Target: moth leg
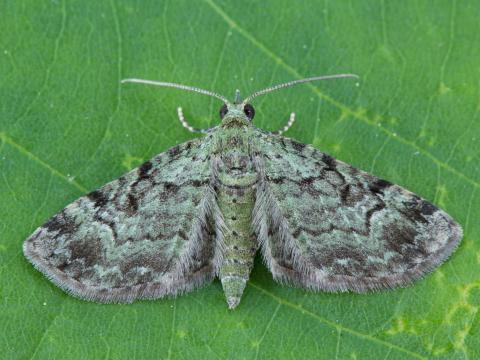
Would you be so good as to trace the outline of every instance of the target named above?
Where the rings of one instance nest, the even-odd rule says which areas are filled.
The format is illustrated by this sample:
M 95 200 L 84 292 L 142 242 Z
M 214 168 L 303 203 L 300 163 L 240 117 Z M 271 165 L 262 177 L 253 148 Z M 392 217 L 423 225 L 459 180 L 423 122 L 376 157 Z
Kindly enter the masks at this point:
M 203 129 L 195 128 L 190 125 L 186 120 L 184 116 L 183 111 L 181 107 L 177 107 L 177 112 L 179 120 L 184 128 L 193 133 L 207 133 L 213 128 Z
M 280 135 L 287 131 L 293 124 L 295 120 L 295 114 L 293 111 L 290 115 L 289 119 L 286 125 L 281 129 L 277 131 L 271 133 L 274 135 Z

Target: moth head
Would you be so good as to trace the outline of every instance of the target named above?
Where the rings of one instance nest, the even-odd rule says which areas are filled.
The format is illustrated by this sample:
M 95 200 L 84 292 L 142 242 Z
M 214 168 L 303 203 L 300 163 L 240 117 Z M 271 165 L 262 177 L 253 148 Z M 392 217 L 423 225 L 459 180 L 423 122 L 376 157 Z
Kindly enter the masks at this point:
M 219 111 L 220 117 L 222 121 L 226 118 L 235 118 L 249 121 L 250 122 L 252 121 L 255 115 L 255 110 L 253 106 L 249 103 L 243 102 L 239 91 L 237 88 L 235 95 L 235 99 L 233 103 L 229 103 L 227 102 L 223 104 Z

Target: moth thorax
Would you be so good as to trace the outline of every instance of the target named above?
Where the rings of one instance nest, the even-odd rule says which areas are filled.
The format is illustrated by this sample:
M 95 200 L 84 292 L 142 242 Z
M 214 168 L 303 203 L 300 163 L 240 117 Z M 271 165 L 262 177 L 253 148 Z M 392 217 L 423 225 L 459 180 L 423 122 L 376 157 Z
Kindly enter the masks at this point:
M 246 118 L 239 116 L 232 117 L 234 116 L 232 116 L 224 119 L 221 126 L 225 129 L 232 128 L 242 128 L 246 127 L 250 125 L 250 122 Z

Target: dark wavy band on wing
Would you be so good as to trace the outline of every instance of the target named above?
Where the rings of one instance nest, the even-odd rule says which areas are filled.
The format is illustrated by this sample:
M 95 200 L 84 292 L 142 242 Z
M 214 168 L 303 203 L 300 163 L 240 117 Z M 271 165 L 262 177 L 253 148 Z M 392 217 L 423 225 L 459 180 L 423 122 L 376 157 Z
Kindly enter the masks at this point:
M 254 216 L 254 229 L 260 240 L 264 258 L 275 279 L 315 290 L 340 291 L 352 290 L 358 292 L 406 285 L 428 273 L 443 262 L 455 249 L 462 237 L 461 228 L 450 216 L 427 201 L 404 189 L 341 162 L 307 145 L 300 144 L 291 139 L 259 135 L 261 147 L 260 153 L 268 151 L 268 156 L 258 156 L 256 162 L 259 173 L 264 174 L 263 181 L 259 184 Z

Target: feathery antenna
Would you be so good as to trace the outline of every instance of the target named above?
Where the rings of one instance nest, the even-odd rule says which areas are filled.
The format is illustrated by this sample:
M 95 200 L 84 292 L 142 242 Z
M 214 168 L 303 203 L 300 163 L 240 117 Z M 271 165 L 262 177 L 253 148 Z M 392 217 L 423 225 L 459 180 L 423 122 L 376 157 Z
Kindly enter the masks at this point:
M 341 78 L 355 78 L 359 79 L 359 76 L 354 74 L 337 74 L 333 75 L 330 75 L 313 77 L 296 80 L 280 84 L 261 90 L 255 92 L 251 95 L 246 98 L 243 102 L 243 105 L 250 101 L 255 97 L 281 89 L 303 83 L 315 81 L 334 79 Z
M 214 92 L 199 88 L 176 83 L 164 82 L 147 80 L 143 79 L 130 78 L 121 80 L 121 83 L 138 83 L 166 87 L 170 87 L 199 93 L 217 98 L 221 100 L 228 105 L 230 103 L 225 97 Z

